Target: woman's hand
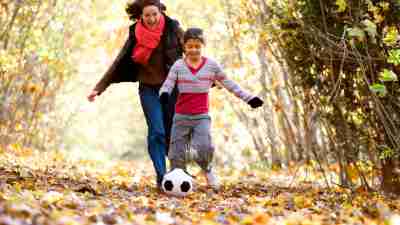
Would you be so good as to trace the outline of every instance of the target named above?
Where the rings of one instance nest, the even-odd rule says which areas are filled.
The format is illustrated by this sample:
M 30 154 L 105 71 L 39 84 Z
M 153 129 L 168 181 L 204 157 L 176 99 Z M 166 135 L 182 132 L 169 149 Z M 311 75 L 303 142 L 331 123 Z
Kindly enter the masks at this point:
M 95 90 L 91 90 L 93 91 L 87 96 L 88 101 L 93 102 L 95 101 L 95 99 L 99 92 Z

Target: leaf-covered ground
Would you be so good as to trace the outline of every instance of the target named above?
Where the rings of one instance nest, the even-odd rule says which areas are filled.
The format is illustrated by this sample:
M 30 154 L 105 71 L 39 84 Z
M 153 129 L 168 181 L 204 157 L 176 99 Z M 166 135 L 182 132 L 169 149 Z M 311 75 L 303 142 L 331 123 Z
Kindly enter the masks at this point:
M 400 199 L 384 197 L 376 193 L 368 193 L 362 190 L 353 193 L 343 189 L 324 189 L 311 182 L 294 182 L 294 177 L 289 174 L 267 171 L 255 171 L 247 172 L 228 169 L 220 170 L 219 174 L 224 185 L 220 192 L 216 193 L 206 187 L 204 177 L 197 175 L 198 190 L 187 198 L 174 198 L 159 192 L 154 188 L 151 162 L 119 162 L 106 163 L 86 161 L 71 161 L 59 154 L 34 153 L 25 157 L 0 153 L 0 225 L 8 225 L 35 224 L 39 225 L 114 224 L 199 224 L 207 225 L 218 224 L 344 224 L 400 224 Z

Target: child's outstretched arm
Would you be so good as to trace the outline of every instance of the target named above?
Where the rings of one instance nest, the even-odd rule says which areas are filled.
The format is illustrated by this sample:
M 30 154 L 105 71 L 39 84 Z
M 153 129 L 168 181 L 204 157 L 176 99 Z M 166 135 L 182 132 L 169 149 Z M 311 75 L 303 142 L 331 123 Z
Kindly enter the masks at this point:
M 171 93 L 177 82 L 177 68 L 175 63 L 171 68 L 167 77 L 159 91 L 160 99 L 161 103 L 166 104 L 168 101 L 169 96 Z
M 247 103 L 253 108 L 255 108 L 259 107 L 263 105 L 263 102 L 259 97 L 252 95 L 244 90 L 237 84 L 232 80 L 227 77 L 222 68 L 218 63 L 215 63 L 216 80 L 218 80 L 222 85 L 225 88 L 236 96 L 240 98 Z

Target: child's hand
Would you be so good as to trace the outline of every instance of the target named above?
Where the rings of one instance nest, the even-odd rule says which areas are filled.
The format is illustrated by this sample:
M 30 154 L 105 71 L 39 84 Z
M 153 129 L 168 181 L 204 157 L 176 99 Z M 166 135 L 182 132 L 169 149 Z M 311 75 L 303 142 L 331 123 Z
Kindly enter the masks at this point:
M 160 100 L 161 104 L 165 105 L 168 104 L 169 96 L 169 94 L 167 92 L 163 92 L 160 96 Z
M 258 97 L 255 97 L 251 99 L 248 103 L 252 108 L 257 108 L 263 105 L 264 102 Z
M 212 86 L 210 87 L 214 88 L 214 87 L 218 89 L 222 89 L 223 87 L 220 83 L 216 82 L 213 82 Z

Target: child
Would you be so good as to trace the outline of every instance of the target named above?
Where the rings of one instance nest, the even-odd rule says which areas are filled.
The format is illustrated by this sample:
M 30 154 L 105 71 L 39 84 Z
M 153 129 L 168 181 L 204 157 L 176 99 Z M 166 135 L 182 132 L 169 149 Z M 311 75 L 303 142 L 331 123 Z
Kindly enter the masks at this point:
M 211 59 L 202 56 L 202 49 L 205 43 L 202 30 L 198 28 L 189 28 L 184 35 L 184 59 L 180 59 L 175 62 L 160 90 L 160 102 L 165 105 L 168 101 L 169 95 L 176 84 L 178 88 L 179 94 L 175 108 L 175 114 L 172 127 L 169 158 L 171 165 L 171 169 L 180 168 L 186 170 L 186 152 L 191 145 L 197 152 L 197 156 L 195 160 L 205 174 L 208 185 L 217 190 L 219 189 L 219 182 L 212 169 L 211 164 L 213 158 L 214 148 L 211 140 L 210 129 L 211 120 L 208 113 L 209 109 L 209 99 L 208 94 L 211 87 L 216 80 L 224 87 L 249 104 L 253 109 L 262 106 L 263 102 L 260 98 L 256 97 L 245 92 L 240 87 L 227 77 L 218 63 Z

